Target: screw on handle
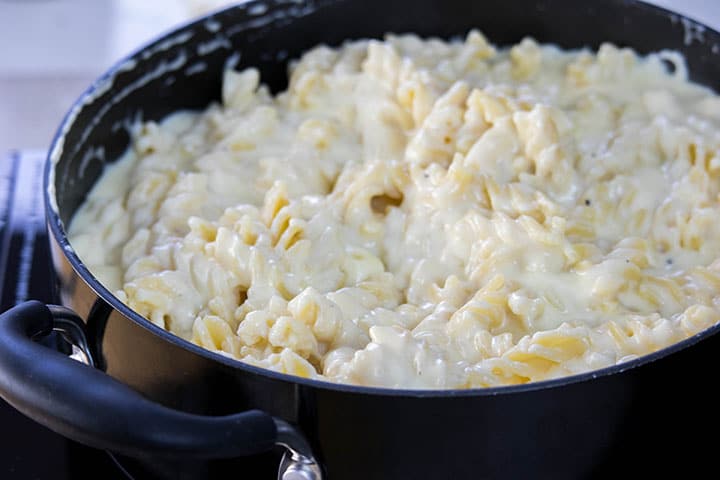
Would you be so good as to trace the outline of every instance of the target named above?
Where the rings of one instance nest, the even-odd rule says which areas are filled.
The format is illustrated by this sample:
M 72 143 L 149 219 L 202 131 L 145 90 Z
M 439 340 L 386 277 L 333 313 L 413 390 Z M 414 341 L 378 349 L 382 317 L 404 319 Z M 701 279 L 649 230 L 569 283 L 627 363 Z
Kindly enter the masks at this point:
M 172 457 L 206 459 L 229 458 L 260 453 L 278 445 L 287 449 L 277 477 L 282 480 L 321 480 L 323 475 L 308 443 L 300 431 L 288 423 L 257 410 L 222 416 L 208 416 L 192 414 L 169 408 L 152 401 L 101 371 L 92 367 L 93 361 L 84 332 L 84 323 L 72 310 L 35 301 L 28 301 L 0 314 L 0 396 L 25 415 L 60 434 L 86 445 L 134 457 Z M 32 341 L 36 337 L 45 335 L 56 330 L 71 344 L 81 362 Z

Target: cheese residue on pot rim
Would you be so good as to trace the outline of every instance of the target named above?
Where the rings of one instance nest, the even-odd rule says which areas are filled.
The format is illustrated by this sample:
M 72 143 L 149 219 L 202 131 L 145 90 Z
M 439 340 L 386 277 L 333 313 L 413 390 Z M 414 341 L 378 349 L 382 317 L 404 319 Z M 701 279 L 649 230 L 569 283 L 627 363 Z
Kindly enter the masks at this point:
M 501 51 L 474 30 L 460 43 L 406 35 L 350 42 L 337 49 L 318 46 L 292 65 L 288 90 L 272 97 L 254 69 L 225 72 L 221 102 L 200 113 L 177 113 L 163 122 L 142 124 L 128 154 L 103 174 L 72 222 L 69 240 L 90 270 L 128 306 L 158 325 L 201 346 L 246 362 L 286 373 L 352 384 L 408 388 L 468 388 L 515 384 L 565 376 L 617 364 L 674 344 L 716 323 L 720 317 L 720 98 L 707 88 L 688 82 L 681 57 L 660 53 L 644 57 L 606 43 L 595 53 L 588 50 L 566 51 L 528 39 Z M 675 63 L 675 73 L 667 72 L 667 59 Z

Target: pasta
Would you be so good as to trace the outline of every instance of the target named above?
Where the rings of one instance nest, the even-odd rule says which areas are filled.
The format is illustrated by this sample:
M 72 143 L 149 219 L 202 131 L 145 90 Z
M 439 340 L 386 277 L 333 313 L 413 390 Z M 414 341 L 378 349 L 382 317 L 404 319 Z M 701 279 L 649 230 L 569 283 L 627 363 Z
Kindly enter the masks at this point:
M 291 65 L 288 89 L 273 97 L 255 69 L 225 72 L 221 101 L 198 113 L 178 112 L 160 123 L 138 123 L 130 152 L 105 172 L 71 222 L 70 242 L 91 271 L 127 305 L 159 326 L 205 348 L 251 364 L 298 376 L 344 383 L 397 388 L 473 388 L 517 384 L 571 375 L 618 364 L 669 346 L 716 324 L 720 311 L 720 96 L 689 81 L 681 56 L 663 51 L 640 58 L 634 51 L 605 43 L 597 50 L 564 50 L 527 39 L 509 48 L 496 48 L 479 31 L 471 31 L 464 40 L 451 42 L 408 35 L 387 35 L 384 40 L 353 40 L 336 49 L 320 45 Z

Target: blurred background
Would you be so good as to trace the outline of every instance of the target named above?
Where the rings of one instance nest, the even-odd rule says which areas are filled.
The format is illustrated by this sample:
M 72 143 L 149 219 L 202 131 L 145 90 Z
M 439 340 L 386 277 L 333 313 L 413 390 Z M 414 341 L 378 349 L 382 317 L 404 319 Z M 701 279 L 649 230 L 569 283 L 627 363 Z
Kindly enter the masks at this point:
M 93 80 L 119 59 L 154 37 L 178 24 L 207 12 L 236 2 L 220 0 L 0 0 L 0 159 L 11 149 L 46 149 L 56 127 L 71 104 Z M 653 0 L 652 2 L 687 15 L 720 30 L 720 0 Z

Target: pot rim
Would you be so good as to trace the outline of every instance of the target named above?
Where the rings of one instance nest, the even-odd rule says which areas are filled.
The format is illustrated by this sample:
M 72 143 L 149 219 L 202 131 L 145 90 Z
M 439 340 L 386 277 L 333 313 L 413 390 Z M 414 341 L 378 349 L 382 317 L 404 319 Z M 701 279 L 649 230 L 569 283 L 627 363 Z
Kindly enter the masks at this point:
M 260 367 L 208 350 L 178 336 L 156 325 L 127 306 L 99 281 L 85 265 L 69 242 L 55 197 L 55 167 L 59 162 L 62 155 L 66 135 L 75 124 L 78 114 L 114 81 L 115 76 L 142 61 L 143 52 L 160 46 L 169 39 L 177 38 L 209 21 L 213 21 L 215 16 L 237 9 L 249 9 L 256 5 L 266 5 L 262 0 L 250 1 L 214 11 L 176 26 L 142 45 L 117 62 L 91 84 L 71 106 L 63 118 L 52 140 L 45 163 L 43 175 L 43 193 L 47 226 L 74 270 L 101 299 L 134 323 L 174 345 L 231 368 L 262 376 L 273 380 L 287 382 L 304 386 L 353 394 L 418 398 L 493 396 L 516 394 L 571 385 L 621 373 L 650 363 L 690 347 L 698 342 L 714 335 L 720 331 L 720 322 L 692 336 L 656 351 L 619 364 L 558 378 L 512 385 L 459 389 L 417 389 L 380 387 L 338 383 L 325 380 L 306 378 Z M 612 0 L 625 6 L 634 6 L 652 13 L 665 15 L 676 20 L 680 19 L 689 26 L 701 28 L 706 32 L 718 34 L 714 29 L 674 11 L 639 0 Z

